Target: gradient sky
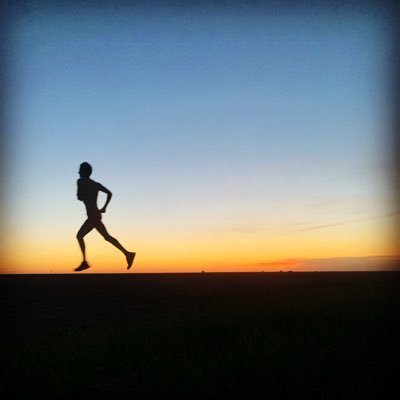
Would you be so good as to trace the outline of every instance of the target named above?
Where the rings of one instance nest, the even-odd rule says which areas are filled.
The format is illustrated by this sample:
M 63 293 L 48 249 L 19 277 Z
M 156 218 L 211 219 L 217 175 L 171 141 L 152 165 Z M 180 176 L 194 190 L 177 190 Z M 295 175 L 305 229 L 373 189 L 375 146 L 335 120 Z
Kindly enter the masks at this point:
M 103 219 L 111 234 L 138 254 L 134 270 L 138 272 L 211 271 L 243 271 L 305 269 L 306 260 L 341 258 L 340 269 L 375 269 L 362 261 L 393 255 L 387 172 L 388 141 L 389 33 L 382 14 L 369 10 L 271 9 L 238 5 L 234 7 L 137 7 L 96 11 L 76 8 L 60 11 L 34 8 L 16 18 L 11 28 L 9 54 L 11 95 L 10 106 L 11 148 L 9 170 L 7 227 L 9 234 L 3 272 L 69 272 L 82 261 L 75 235 L 85 218 L 84 205 L 76 199 L 76 182 L 80 163 L 87 160 L 94 168 L 92 176 L 115 194 Z M 91 272 L 125 272 L 125 258 L 95 231 L 86 237 Z M 326 264 L 312 261 L 313 270 L 325 270 Z

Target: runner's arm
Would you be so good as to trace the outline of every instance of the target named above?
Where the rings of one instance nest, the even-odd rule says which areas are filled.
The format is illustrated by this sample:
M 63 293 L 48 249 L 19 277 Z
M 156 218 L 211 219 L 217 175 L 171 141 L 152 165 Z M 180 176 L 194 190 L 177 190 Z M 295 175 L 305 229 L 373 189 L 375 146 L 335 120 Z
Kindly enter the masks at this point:
M 83 201 L 83 199 L 81 195 L 80 184 L 80 179 L 78 179 L 77 182 L 77 196 L 78 200 Z
M 98 184 L 99 185 L 98 187 L 99 191 L 101 191 L 107 194 L 107 198 L 105 203 L 102 209 L 100 209 L 101 214 L 102 213 L 105 213 L 108 205 L 111 200 L 112 196 L 112 192 L 103 186 L 104 185 Z

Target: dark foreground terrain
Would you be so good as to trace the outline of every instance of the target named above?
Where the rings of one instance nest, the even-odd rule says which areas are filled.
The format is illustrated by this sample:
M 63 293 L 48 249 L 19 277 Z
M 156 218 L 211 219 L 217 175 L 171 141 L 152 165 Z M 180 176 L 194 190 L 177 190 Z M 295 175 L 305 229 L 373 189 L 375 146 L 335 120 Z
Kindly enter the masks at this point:
M 295 273 L 120 275 L 72 275 L 0 276 L 0 300 L 2 321 L 0 374 L 2 394 L 8 389 L 10 399 L 45 398 L 87 399 L 150 398 L 230 398 L 234 396 L 275 399 L 307 395 L 311 398 L 386 398 L 390 387 L 396 387 L 400 369 L 399 347 L 400 293 L 400 273 L 392 272 L 370 273 Z

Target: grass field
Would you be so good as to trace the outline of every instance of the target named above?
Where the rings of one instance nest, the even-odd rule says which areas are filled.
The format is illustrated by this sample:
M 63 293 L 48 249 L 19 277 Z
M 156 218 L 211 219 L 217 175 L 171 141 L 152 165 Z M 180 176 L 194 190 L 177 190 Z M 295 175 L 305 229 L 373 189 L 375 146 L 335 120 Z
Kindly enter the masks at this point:
M 2 320 L 1 351 L 1 391 L 9 390 L 9 399 L 50 398 L 118 399 L 123 398 L 229 398 L 235 396 L 275 399 L 304 396 L 325 399 L 385 398 L 391 385 L 395 388 L 399 370 L 400 272 L 334 273 L 319 273 L 155 274 L 99 275 L 0 275 L 0 299 Z

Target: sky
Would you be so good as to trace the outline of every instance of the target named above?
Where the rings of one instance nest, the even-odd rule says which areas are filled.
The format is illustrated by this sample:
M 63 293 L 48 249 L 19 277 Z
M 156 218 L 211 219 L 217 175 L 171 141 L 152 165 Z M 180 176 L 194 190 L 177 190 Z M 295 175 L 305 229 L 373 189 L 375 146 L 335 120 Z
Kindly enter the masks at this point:
M 75 234 L 85 219 L 84 205 L 75 198 L 79 164 L 85 160 L 93 166 L 92 178 L 114 192 L 103 221 L 109 230 L 125 247 L 138 253 L 132 272 L 260 271 L 295 270 L 363 270 L 392 268 L 394 211 L 388 198 L 388 124 L 390 73 L 390 33 L 382 13 L 370 9 L 278 8 L 249 7 L 239 2 L 234 6 L 136 7 L 94 9 L 66 8 L 62 10 L 33 7 L 18 15 L 9 29 L 9 109 L 10 145 L 7 174 L 6 250 L 1 268 L 3 273 L 70 273 L 82 260 Z M 124 256 L 94 231 L 85 237 L 90 272 L 126 272 Z M 99 205 L 104 204 L 105 196 L 99 195 Z

